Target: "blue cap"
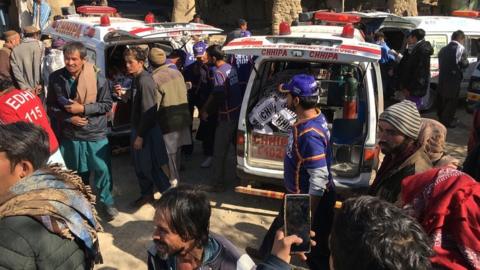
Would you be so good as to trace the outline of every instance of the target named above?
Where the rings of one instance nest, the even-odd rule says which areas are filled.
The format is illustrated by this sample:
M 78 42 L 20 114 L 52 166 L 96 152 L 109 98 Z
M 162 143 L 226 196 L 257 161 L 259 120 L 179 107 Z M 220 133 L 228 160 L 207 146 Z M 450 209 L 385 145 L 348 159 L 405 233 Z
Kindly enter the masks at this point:
M 193 45 L 194 56 L 197 57 L 199 57 L 204 55 L 208 46 L 207 45 L 207 44 L 201 41 L 198 42 Z
M 305 74 L 299 74 L 294 76 L 293 76 L 289 82 L 282 84 L 280 88 L 280 92 L 293 94 L 291 95 L 301 97 L 318 96 L 319 93 L 317 83 L 314 76 Z

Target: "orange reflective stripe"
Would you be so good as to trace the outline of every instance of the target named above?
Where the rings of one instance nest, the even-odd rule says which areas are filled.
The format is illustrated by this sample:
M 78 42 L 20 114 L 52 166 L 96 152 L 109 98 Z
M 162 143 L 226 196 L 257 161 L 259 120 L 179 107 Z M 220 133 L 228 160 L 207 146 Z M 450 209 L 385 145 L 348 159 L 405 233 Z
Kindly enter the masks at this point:
M 318 155 L 310 157 L 303 159 L 303 161 L 311 161 L 320 160 L 325 158 L 325 154 L 321 154 L 319 155 Z

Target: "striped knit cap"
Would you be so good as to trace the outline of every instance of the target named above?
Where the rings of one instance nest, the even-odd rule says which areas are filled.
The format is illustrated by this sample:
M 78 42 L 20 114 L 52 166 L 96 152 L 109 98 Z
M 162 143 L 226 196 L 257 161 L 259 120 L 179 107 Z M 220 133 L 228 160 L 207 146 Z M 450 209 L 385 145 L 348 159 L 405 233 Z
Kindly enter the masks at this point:
M 419 112 L 414 102 L 407 100 L 401 102 L 393 105 L 389 107 L 380 115 L 379 119 L 387 122 L 393 126 L 406 136 L 417 140 L 419 133 L 421 125 L 421 117 Z

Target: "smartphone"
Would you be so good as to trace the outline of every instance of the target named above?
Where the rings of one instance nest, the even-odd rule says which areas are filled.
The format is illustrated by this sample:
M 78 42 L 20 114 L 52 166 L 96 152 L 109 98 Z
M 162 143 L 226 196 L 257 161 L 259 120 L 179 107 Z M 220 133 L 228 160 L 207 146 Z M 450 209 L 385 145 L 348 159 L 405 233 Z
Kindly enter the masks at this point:
M 311 249 L 310 241 L 311 219 L 311 210 L 310 195 L 306 194 L 286 194 L 284 200 L 284 228 L 286 236 L 292 235 L 296 235 L 303 240 L 301 244 L 297 245 L 292 245 L 291 248 L 290 253 L 298 253 L 302 252 L 309 253 Z
M 63 106 L 72 104 L 72 101 L 71 101 L 65 97 L 63 96 L 59 96 L 57 99 L 58 103 Z

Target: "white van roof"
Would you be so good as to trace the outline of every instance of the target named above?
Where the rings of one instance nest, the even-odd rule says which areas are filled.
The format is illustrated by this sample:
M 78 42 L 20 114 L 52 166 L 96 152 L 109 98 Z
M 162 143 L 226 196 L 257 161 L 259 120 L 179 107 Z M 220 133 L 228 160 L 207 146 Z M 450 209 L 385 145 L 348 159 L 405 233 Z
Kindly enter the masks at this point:
M 204 35 L 224 32 L 223 30 L 209 25 L 193 23 L 161 23 L 147 24 L 143 21 L 125 18 L 115 17 L 109 17 L 110 24 L 106 26 L 101 26 L 101 17 L 97 16 L 85 17 L 76 15 L 72 15 L 67 18 L 52 22 L 43 32 L 43 33 L 86 42 L 90 39 L 94 39 L 98 42 L 103 42 L 106 35 L 115 31 L 121 31 L 135 38 L 162 38 L 175 37 L 185 35 Z
M 332 36 L 336 36 L 340 37 L 343 30 L 342 26 L 317 25 L 303 25 L 301 26 L 292 26 L 291 29 L 292 34 L 298 35 L 302 35 L 314 37 L 320 37 L 325 38 L 327 35 L 330 39 Z M 358 29 L 354 29 L 354 39 L 360 41 L 364 41 L 364 37 Z
M 446 16 L 415 16 L 413 17 L 402 17 L 406 20 L 408 20 L 415 24 L 416 28 L 421 28 L 427 32 L 453 32 L 457 30 L 461 30 L 467 33 L 470 32 L 480 32 L 480 20 L 469 18 Z

